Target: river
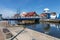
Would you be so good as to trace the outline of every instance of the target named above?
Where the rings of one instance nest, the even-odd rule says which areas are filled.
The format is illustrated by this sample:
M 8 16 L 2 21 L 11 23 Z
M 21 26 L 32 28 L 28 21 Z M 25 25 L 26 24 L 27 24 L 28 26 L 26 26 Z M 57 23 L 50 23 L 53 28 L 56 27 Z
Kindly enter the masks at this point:
M 60 24 L 58 23 L 51 23 L 45 22 L 41 22 L 38 24 L 26 25 L 25 26 L 30 29 L 40 32 L 41 32 L 48 35 L 58 38 L 60 38 Z

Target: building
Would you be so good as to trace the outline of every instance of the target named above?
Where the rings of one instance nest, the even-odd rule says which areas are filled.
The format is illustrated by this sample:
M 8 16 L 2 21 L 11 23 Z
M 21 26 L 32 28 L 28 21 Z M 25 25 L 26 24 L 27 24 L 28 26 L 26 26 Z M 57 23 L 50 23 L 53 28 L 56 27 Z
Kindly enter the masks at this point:
M 19 14 L 15 14 L 14 17 L 17 18 L 22 17 L 20 18 L 27 17 L 33 17 L 37 16 L 37 13 L 35 12 L 23 12 Z M 18 21 L 15 21 L 16 24 L 21 24 L 30 23 L 34 23 L 36 21 L 32 20 L 22 20 Z
M 37 16 L 37 13 L 35 12 L 28 12 L 26 16 L 29 17 L 33 17 Z
M 43 14 L 40 14 L 40 18 L 45 19 L 47 18 L 47 15 L 45 13 L 41 13 Z
M 45 8 L 44 11 L 46 13 L 48 13 L 50 10 L 51 9 Z
M 40 14 L 40 18 L 47 19 L 51 18 L 50 17 L 50 13 L 48 8 L 45 8 L 42 14 Z
M 23 12 L 19 15 L 21 15 L 21 17 L 33 17 L 37 16 L 37 13 L 35 12 L 29 12 L 25 13 L 27 12 Z
M 43 13 L 46 14 L 46 18 L 49 19 L 50 19 L 50 9 L 46 8 L 45 8 Z
M 60 15 L 59 13 L 58 19 L 60 19 Z
M 19 15 L 22 17 L 25 17 L 27 14 L 27 12 L 23 12 Z
M 56 12 L 51 12 L 50 19 L 56 19 L 57 17 Z
M 40 18 L 41 18 L 45 19 L 43 18 L 48 19 L 56 19 L 57 17 L 57 16 L 56 12 L 50 12 L 48 8 L 45 8 L 42 14 L 40 14 Z

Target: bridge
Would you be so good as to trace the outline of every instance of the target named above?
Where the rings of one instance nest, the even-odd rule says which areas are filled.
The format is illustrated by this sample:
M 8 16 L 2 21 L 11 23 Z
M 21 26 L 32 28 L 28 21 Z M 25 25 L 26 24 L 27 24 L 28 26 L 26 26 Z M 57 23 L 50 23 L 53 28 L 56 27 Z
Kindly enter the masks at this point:
M 15 23 L 21 24 L 28 23 L 26 22 L 31 23 L 39 23 L 40 18 L 38 17 L 23 17 L 19 18 L 0 18 L 1 21 L 5 21 L 4 20 L 9 22 L 7 23 L 11 23 L 11 21 L 18 21 Z M 23 20 L 28 20 L 26 21 Z M 23 21 L 24 21 L 24 22 L 23 23 Z
M 41 18 L 39 17 L 23 17 L 19 18 L 3 18 L 0 20 L 39 20 Z

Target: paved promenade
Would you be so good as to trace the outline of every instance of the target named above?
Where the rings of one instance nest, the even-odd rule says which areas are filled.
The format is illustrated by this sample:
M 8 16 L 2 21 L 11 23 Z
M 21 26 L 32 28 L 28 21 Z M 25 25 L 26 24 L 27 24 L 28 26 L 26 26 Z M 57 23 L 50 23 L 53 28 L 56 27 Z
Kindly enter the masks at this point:
M 1 30 L 0 31 L 0 40 L 4 40 L 4 36 Z

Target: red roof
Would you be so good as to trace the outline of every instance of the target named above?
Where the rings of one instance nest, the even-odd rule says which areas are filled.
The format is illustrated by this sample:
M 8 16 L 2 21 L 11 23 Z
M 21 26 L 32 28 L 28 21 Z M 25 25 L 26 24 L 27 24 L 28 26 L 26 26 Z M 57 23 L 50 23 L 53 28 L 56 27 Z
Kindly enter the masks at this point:
M 23 15 L 26 17 L 30 17 L 35 15 L 33 14 L 36 14 L 36 12 L 28 12 L 28 13 Z
M 30 16 L 32 16 L 37 13 L 35 12 L 29 12 L 28 15 Z
M 47 14 L 40 14 L 40 16 L 47 16 Z

